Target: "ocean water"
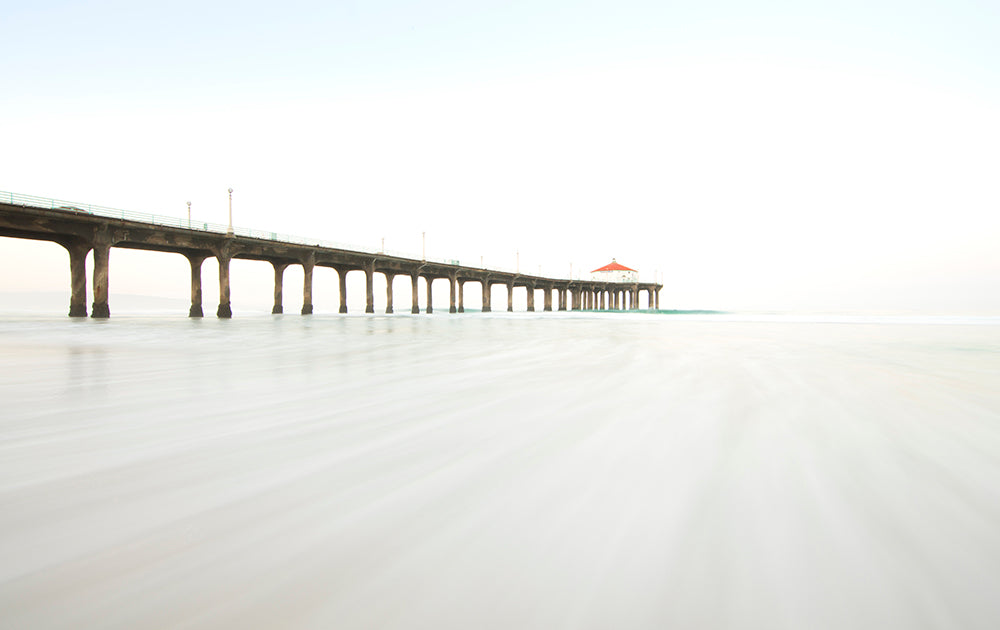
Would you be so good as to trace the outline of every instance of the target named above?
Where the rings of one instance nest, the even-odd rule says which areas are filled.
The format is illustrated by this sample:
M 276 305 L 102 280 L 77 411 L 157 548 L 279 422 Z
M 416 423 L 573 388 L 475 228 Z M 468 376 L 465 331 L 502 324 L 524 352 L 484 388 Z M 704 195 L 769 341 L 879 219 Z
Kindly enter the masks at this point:
M 1000 615 L 1000 318 L 942 318 L 540 313 L 439 315 L 262 316 L 195 320 L 176 315 L 119 317 L 101 321 L 16 314 L 0 319 L 0 628 L 879 628 L 996 628 Z

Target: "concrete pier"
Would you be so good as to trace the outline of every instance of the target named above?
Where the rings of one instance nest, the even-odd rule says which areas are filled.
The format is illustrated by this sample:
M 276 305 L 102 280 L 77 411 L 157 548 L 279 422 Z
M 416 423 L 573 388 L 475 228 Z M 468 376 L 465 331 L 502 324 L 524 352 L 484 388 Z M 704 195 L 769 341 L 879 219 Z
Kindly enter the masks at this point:
M 419 314 L 418 295 L 418 286 L 419 274 L 413 273 L 411 276 L 411 293 L 412 301 L 411 314 Z
M 303 268 L 303 303 L 300 312 L 303 315 L 313 314 L 313 283 L 315 260 L 312 255 L 301 263 Z
M 450 285 L 450 302 L 449 313 L 453 314 L 457 312 L 456 296 L 457 290 L 457 279 L 454 273 L 451 273 L 448 278 Z
M 387 285 L 386 290 L 386 307 L 385 314 L 393 314 L 393 281 L 396 274 L 389 272 L 385 272 L 384 275 L 385 276 Z
M 190 276 L 191 290 L 190 294 L 191 304 L 189 310 L 189 317 L 203 317 L 202 275 L 201 274 L 202 265 L 207 256 L 202 254 L 187 254 L 186 256 L 189 262 L 191 274 Z
M 91 249 L 90 245 L 76 239 L 66 239 L 58 241 L 67 250 L 70 259 L 71 293 L 69 317 L 87 317 L 86 261 L 86 257 Z
M 221 254 L 217 257 L 218 261 L 220 292 L 220 301 L 217 310 L 217 318 L 232 318 L 230 286 L 230 257 Z
M 274 274 L 274 284 L 272 314 L 283 314 L 283 280 L 284 272 L 288 265 L 285 263 L 280 263 L 272 261 L 272 265 Z
M 374 313 L 374 283 L 375 261 L 373 260 L 364 266 L 364 270 L 366 278 L 366 313 Z
M 342 268 L 336 268 L 339 279 L 339 313 L 344 314 L 348 313 L 347 302 L 347 275 L 350 269 Z
M 482 312 L 491 312 L 491 283 L 487 280 L 482 281 Z
M 507 311 L 514 311 L 514 289 L 525 288 L 527 311 L 536 310 L 536 290 L 543 290 L 544 311 L 553 311 L 555 299 L 559 311 L 587 309 L 639 309 L 641 292 L 645 291 L 650 308 L 659 308 L 660 284 L 570 280 L 463 266 L 453 262 L 440 262 L 335 248 L 231 233 L 223 227 L 194 228 L 166 218 L 143 220 L 123 218 L 124 213 L 87 206 L 88 210 L 63 202 L 18 196 L 23 202 L 13 203 L 14 194 L 5 194 L 9 202 L 0 202 L 0 236 L 49 241 L 60 244 L 69 253 L 70 317 L 88 316 L 87 255 L 93 251 L 92 297 L 89 314 L 95 318 L 110 317 L 109 290 L 111 248 L 121 248 L 174 253 L 185 256 L 190 266 L 190 317 L 204 317 L 201 269 L 206 258 L 215 257 L 219 265 L 219 303 L 216 314 L 221 318 L 231 318 L 230 262 L 235 258 L 267 262 L 274 271 L 273 314 L 283 314 L 284 273 L 290 265 L 303 265 L 302 315 L 313 313 L 313 283 L 315 267 L 332 268 L 339 276 L 339 313 L 347 313 L 347 275 L 354 270 L 365 272 L 365 313 L 374 313 L 374 273 L 382 273 L 386 279 L 386 313 L 393 313 L 393 278 L 398 275 L 411 276 L 411 314 L 419 313 L 418 282 L 422 276 L 427 284 L 427 313 L 433 313 L 432 286 L 436 278 L 449 280 L 449 313 L 464 313 L 464 284 L 469 281 L 480 282 L 483 312 L 492 312 L 492 287 L 500 283 L 507 289 Z

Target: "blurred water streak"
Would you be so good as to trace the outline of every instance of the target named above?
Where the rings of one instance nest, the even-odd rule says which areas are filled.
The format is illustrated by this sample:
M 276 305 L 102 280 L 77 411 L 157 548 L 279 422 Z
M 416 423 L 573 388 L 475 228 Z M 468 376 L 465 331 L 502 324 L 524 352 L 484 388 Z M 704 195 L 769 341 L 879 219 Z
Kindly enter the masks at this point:
M 1000 319 L 858 318 L 476 313 L 462 315 L 290 316 L 192 320 L 175 317 L 116 317 L 106 321 L 0 317 L 0 628 L 668 628 L 993 628 L 1000 610 Z

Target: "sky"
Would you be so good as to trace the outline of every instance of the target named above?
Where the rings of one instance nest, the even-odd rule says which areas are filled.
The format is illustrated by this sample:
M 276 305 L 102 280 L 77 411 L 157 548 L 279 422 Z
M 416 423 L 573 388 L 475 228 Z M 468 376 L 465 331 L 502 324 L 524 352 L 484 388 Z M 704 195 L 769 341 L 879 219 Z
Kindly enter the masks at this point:
M 617 261 L 639 270 L 642 281 L 662 281 L 661 308 L 1000 314 L 1000 3 L 967 1 L 715 2 L 422 1 L 314 2 L 0 2 L 0 190 L 170 216 L 185 217 L 190 200 L 194 219 L 225 224 L 230 186 L 236 226 L 307 236 L 418 255 L 426 243 L 427 256 L 564 277 Z M 68 257 L 58 245 L 0 238 L 0 277 L 0 293 L 69 290 Z M 111 295 L 130 293 L 187 299 L 188 263 L 178 255 L 112 250 Z M 272 270 L 268 264 L 240 261 L 233 268 L 233 303 L 270 303 Z M 315 302 L 336 302 L 322 275 Z M 204 270 L 207 305 L 212 297 L 210 260 Z M 285 293 L 295 295 L 296 272 L 288 271 Z

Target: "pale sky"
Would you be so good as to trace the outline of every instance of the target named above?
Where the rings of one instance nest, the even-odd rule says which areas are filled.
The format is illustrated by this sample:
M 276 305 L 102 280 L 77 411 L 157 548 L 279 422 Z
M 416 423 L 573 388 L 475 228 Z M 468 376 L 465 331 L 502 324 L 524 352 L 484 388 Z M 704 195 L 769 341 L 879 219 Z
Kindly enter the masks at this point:
M 686 2 L 444 2 L 48 2 L 0 2 L 0 190 L 180 217 L 191 200 L 195 219 L 225 224 L 228 187 L 233 187 L 235 225 L 367 246 L 418 254 L 426 231 L 428 256 L 513 269 L 520 251 L 520 270 L 566 277 L 617 260 L 664 284 L 661 308 L 1000 313 L 1000 4 L 993 2 Z M 58 245 L 0 238 L 0 292 L 40 290 L 69 292 L 68 257 Z M 187 262 L 178 255 L 112 251 L 111 309 L 117 292 L 187 299 Z M 233 268 L 233 303 L 270 303 L 271 268 L 265 263 L 241 262 Z M 296 308 L 302 281 L 288 272 L 285 310 Z M 409 292 L 400 288 L 396 304 L 408 304 Z

